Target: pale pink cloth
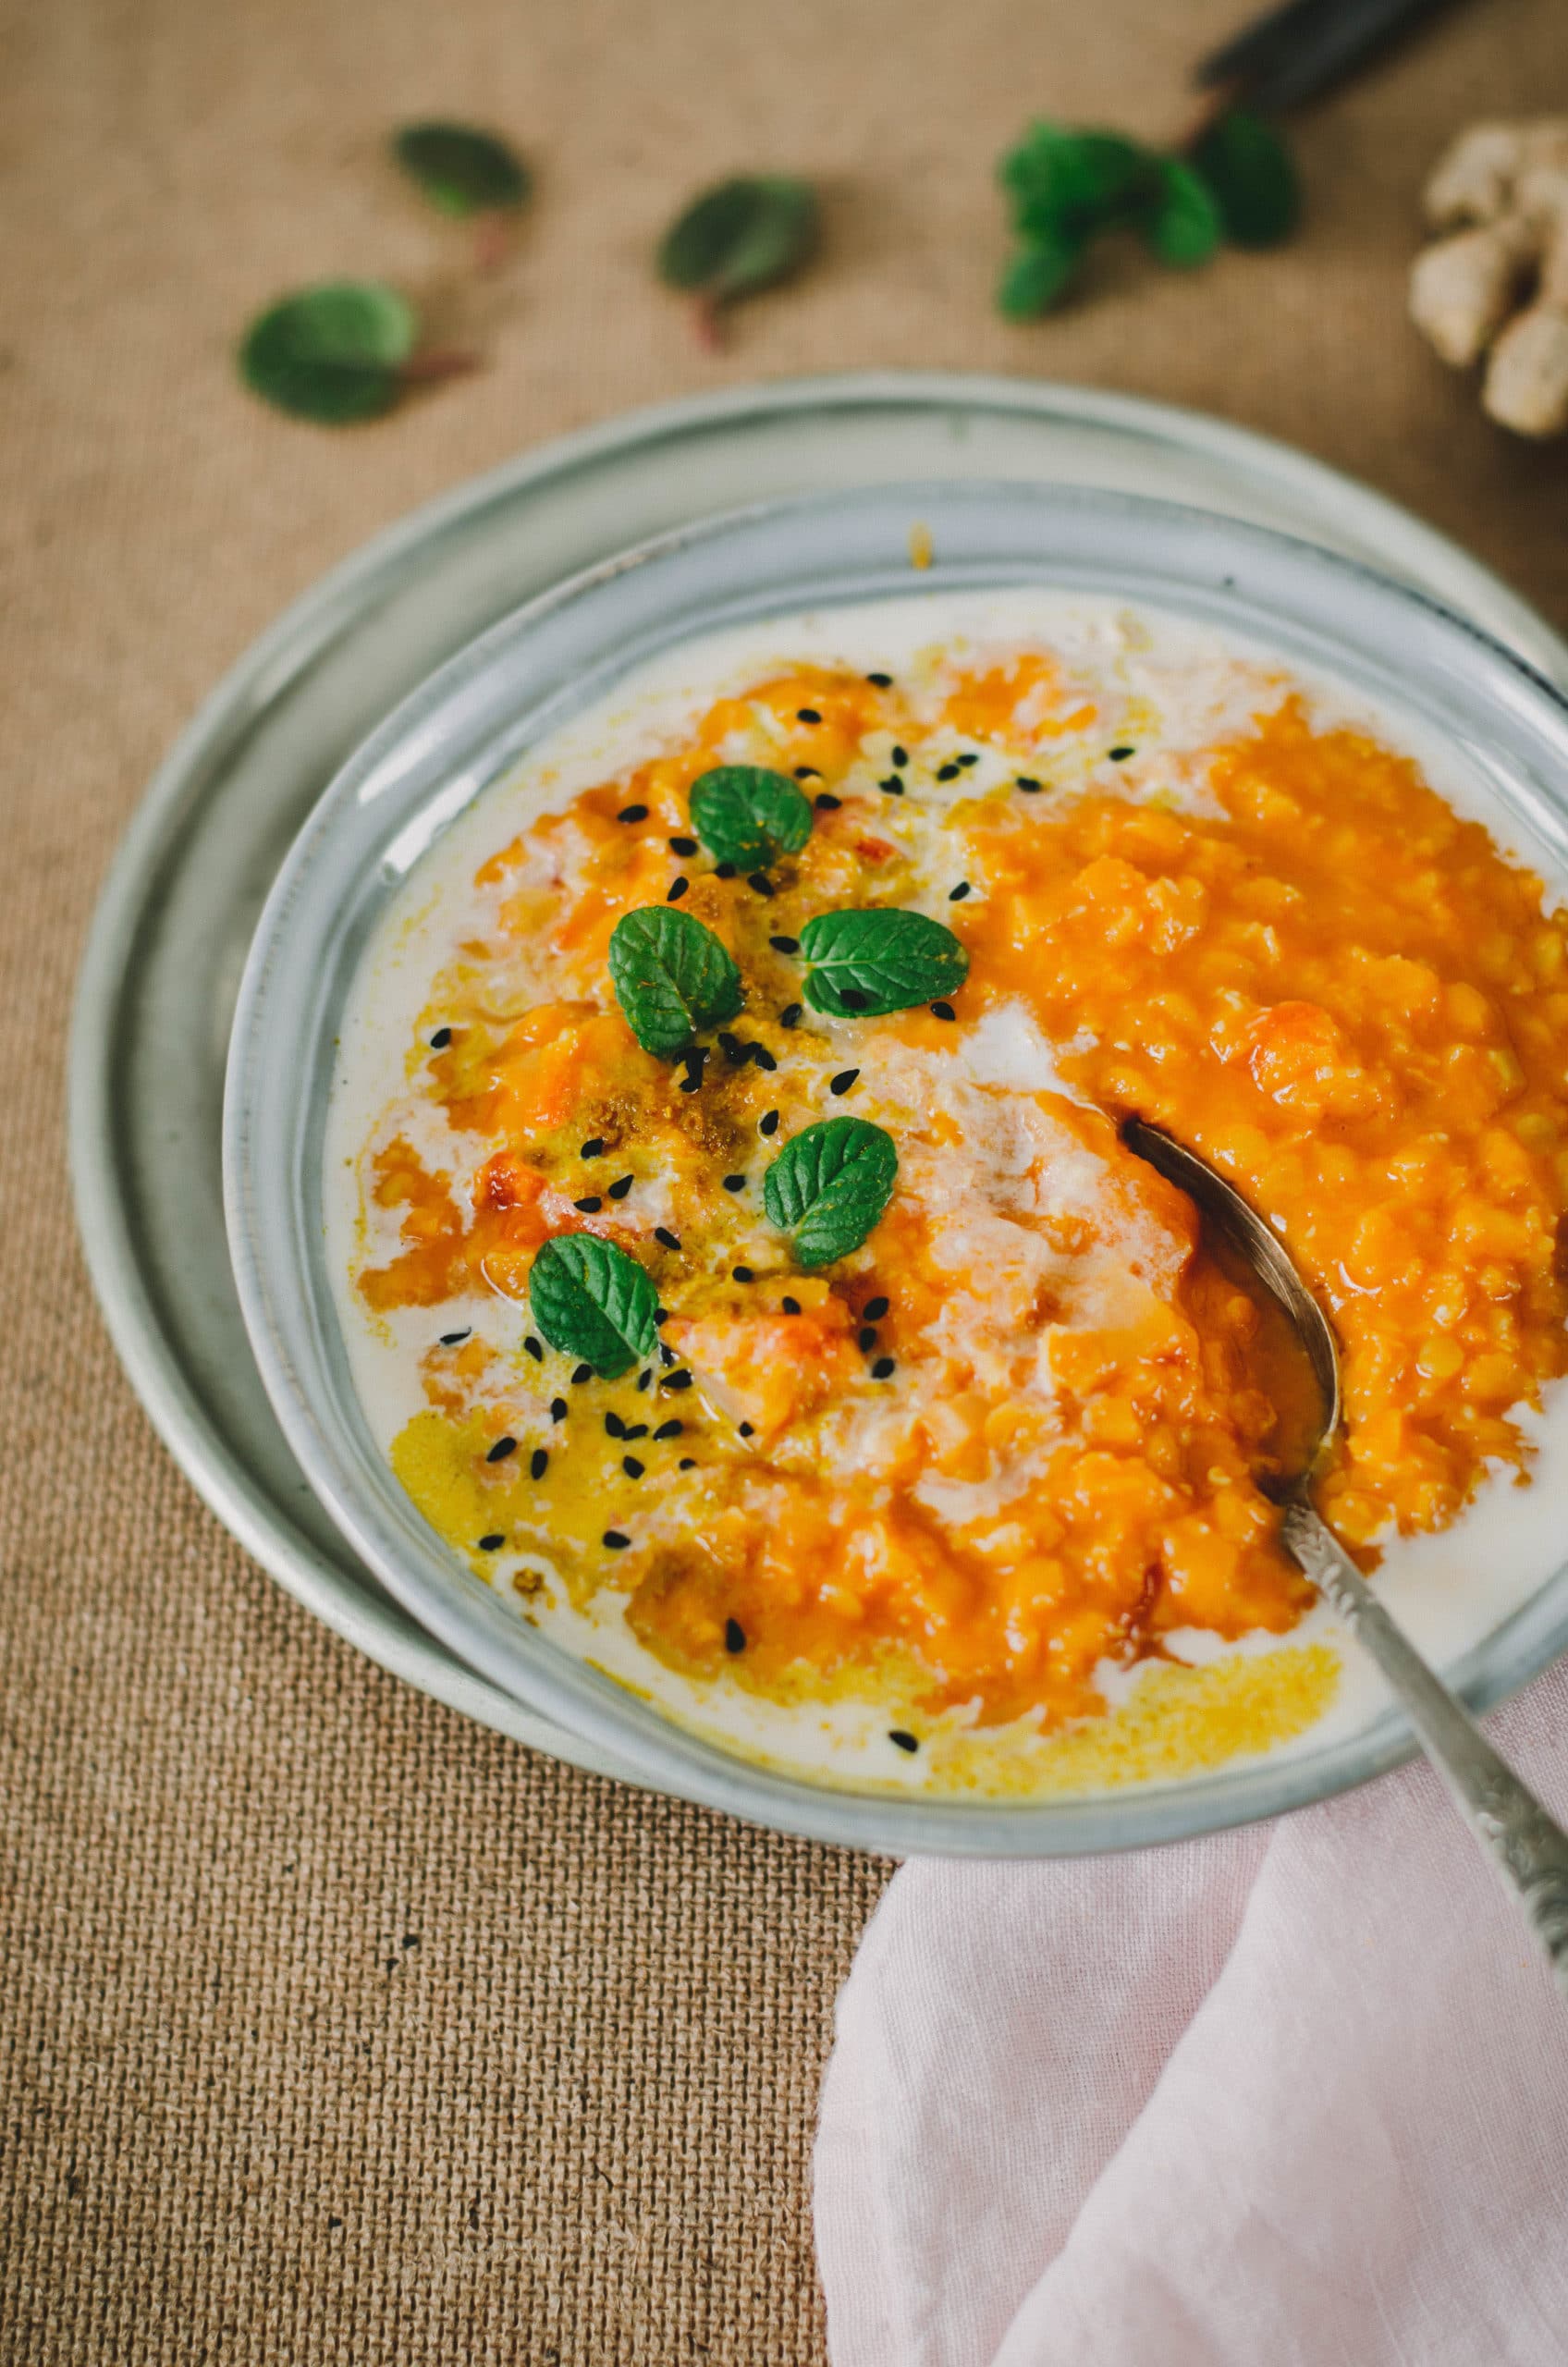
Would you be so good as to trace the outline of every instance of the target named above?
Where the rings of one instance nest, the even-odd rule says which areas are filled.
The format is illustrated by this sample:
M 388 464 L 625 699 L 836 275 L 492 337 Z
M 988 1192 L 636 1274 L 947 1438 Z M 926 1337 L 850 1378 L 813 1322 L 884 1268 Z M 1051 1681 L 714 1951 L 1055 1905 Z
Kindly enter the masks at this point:
M 895 1876 L 841 1994 L 815 2156 L 815 2218 L 833 2367 L 1562 2367 L 1568 2361 L 1568 2017 L 1512 1904 L 1429 1771 L 1417 1766 L 1279 1822 L 1133 1856 L 1038 1863 L 911 1862 Z M 1568 1812 L 1568 1663 L 1488 1723 L 1493 1737 L 1559 1816 Z

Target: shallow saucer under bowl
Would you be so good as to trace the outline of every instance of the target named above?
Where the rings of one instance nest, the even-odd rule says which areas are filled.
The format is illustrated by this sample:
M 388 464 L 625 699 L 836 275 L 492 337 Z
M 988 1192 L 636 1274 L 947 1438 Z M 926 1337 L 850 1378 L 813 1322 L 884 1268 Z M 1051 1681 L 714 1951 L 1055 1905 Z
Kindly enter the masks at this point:
M 972 482 L 895 485 L 786 503 L 680 530 L 589 570 L 507 617 L 405 701 L 344 767 L 301 830 L 261 916 L 234 1023 L 225 1112 L 226 1210 L 240 1303 L 263 1379 L 293 1451 L 337 1525 L 407 1609 L 483 1676 L 607 1748 L 649 1780 L 774 1826 L 888 1852 L 1024 1856 L 1144 1845 L 1271 1815 L 1367 1778 L 1408 1753 L 1403 1723 L 1390 1711 L 1320 1747 L 1170 1783 L 1030 1803 L 857 1793 L 763 1766 L 693 1735 L 522 1620 L 428 1527 L 395 1479 L 361 1412 L 337 1315 L 323 1213 L 323 1147 L 337 1036 L 359 961 L 383 914 L 422 853 L 531 748 L 631 670 L 676 644 L 737 623 L 890 595 L 1030 585 L 1117 597 L 1234 634 L 1408 714 L 1457 747 L 1549 868 L 1568 869 L 1568 705 L 1521 661 L 1421 595 L 1305 544 L 1225 519 L 1139 497 L 1048 485 Z M 1452 1672 L 1472 1701 L 1489 1701 L 1524 1682 L 1568 1645 L 1568 1572 L 1560 1572 Z M 929 536 L 930 566 L 912 569 L 912 530 Z

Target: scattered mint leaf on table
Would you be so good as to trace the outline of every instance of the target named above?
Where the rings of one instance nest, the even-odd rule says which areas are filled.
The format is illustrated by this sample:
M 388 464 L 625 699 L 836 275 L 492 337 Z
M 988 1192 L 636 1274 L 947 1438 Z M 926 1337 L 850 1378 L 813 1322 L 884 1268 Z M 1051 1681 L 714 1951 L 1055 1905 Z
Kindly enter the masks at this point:
M 603 1378 L 613 1379 L 653 1353 L 657 1342 L 657 1293 L 651 1278 L 636 1260 L 614 1244 L 586 1233 L 552 1236 L 538 1250 L 530 1272 L 529 1295 L 535 1325 L 552 1348 L 591 1365 Z
M 1173 268 L 1191 268 L 1208 262 L 1223 242 L 1224 232 L 1219 206 L 1204 179 L 1191 165 L 1171 155 L 1157 160 L 1154 192 L 1146 202 L 1141 224 L 1148 247 L 1161 264 Z
M 250 325 L 239 350 L 239 366 L 247 386 L 289 415 L 328 424 L 343 424 L 381 416 L 398 402 L 405 386 L 419 325 L 412 308 L 398 291 L 379 282 L 333 282 L 299 291 L 268 308 Z
M 815 1009 L 837 1016 L 872 1016 L 909 1008 L 949 995 L 964 983 L 969 964 L 967 952 L 956 935 L 942 924 L 913 911 L 879 908 L 837 910 L 815 915 L 800 932 L 800 950 L 808 969 L 803 991 Z
M 1056 306 L 1070 288 L 1086 252 L 1086 240 L 1063 229 L 1055 229 L 1034 238 L 1009 260 L 998 284 L 997 300 L 1003 316 L 1015 321 L 1032 320 Z
M 1048 121 L 1037 121 L 1000 165 L 1001 182 L 1013 195 L 1018 227 L 1030 237 L 1060 232 L 1089 234 L 1135 204 L 1148 181 L 1151 155 L 1141 144 L 1120 134 L 1097 129 L 1074 129 Z
M 426 121 L 400 127 L 390 143 L 396 161 L 439 210 L 458 218 L 519 208 L 530 193 L 531 182 L 527 168 L 508 145 L 490 133 L 454 122 Z
M 667 905 L 637 908 L 619 920 L 609 939 L 608 964 L 617 1000 L 640 1045 L 657 1057 L 670 1059 L 688 1048 L 697 1033 L 723 1024 L 740 1012 L 743 999 L 739 969 L 718 938 L 692 915 Z
M 722 766 L 707 771 L 693 783 L 690 802 L 692 823 L 704 847 L 717 861 L 732 863 L 744 873 L 765 868 L 785 853 L 798 852 L 810 834 L 814 816 L 811 803 L 792 780 L 775 770 L 744 766 Z
M 764 1206 L 769 1221 L 791 1237 L 796 1258 L 803 1268 L 814 1269 L 845 1257 L 866 1240 L 886 1209 L 898 1172 L 898 1156 L 893 1138 L 881 1127 L 854 1118 L 840 1117 L 814 1123 L 790 1140 L 764 1173 Z
M 818 205 L 813 186 L 801 179 L 778 176 L 736 177 L 702 192 L 685 207 L 662 238 L 655 255 L 658 274 L 667 286 L 696 298 L 699 324 L 707 342 L 717 342 L 719 312 L 729 302 L 770 286 L 800 266 L 812 253 L 818 237 Z
M 1291 152 L 1269 124 L 1245 109 L 1233 109 L 1218 118 L 1192 147 L 1192 162 L 1213 193 L 1228 239 L 1244 249 L 1264 249 L 1289 238 L 1299 221 L 1301 203 L 1299 183 Z

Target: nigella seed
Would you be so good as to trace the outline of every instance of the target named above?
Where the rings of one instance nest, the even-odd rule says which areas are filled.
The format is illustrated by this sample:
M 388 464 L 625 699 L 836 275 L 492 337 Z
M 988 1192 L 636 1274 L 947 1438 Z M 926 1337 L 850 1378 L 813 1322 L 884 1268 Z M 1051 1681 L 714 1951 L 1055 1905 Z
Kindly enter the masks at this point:
M 967 768 L 975 766 L 979 760 L 977 754 L 972 753 L 966 753 L 958 756 L 955 761 L 961 768 Z
M 625 1198 L 632 1187 L 634 1178 L 631 1173 L 619 1178 L 608 1187 L 608 1196 L 612 1200 L 619 1201 Z
M 684 1471 L 696 1467 L 696 1458 L 688 1456 L 679 1459 L 678 1469 Z
M 477 1541 L 477 1549 L 482 1551 L 490 1552 L 499 1550 L 505 1543 L 504 1533 L 492 1532 L 481 1537 Z
M 891 795 L 901 796 L 904 792 L 903 784 L 895 773 L 881 779 L 878 785 L 884 792 Z
M 785 1006 L 779 1014 L 779 1023 L 785 1029 L 792 1029 L 797 1026 L 802 1015 L 803 1006 L 797 1001 Z
M 839 999 L 848 1011 L 860 1011 L 866 1007 L 871 998 L 862 990 L 847 987 L 840 989 Z
M 628 1426 L 623 1434 L 625 1442 L 630 1443 L 648 1435 L 648 1426 L 645 1422 Z
M 766 1112 L 759 1122 L 758 1131 L 763 1136 L 771 1136 L 776 1133 L 779 1121 L 779 1111 L 775 1109 Z
M 888 1739 L 897 1748 L 905 1752 L 913 1754 L 918 1750 L 919 1745 L 917 1738 L 906 1730 L 899 1729 L 888 1730 Z
M 574 1369 L 570 1378 L 573 1385 L 582 1385 L 594 1378 L 594 1369 L 591 1364 L 582 1361 Z
M 653 1432 L 655 1442 L 665 1441 L 683 1434 L 684 1426 L 679 1418 L 671 1418 L 659 1425 Z
M 647 818 L 649 808 L 645 803 L 633 803 L 619 810 L 617 816 L 618 821 L 627 824 L 640 823 Z
M 544 1477 L 548 1464 L 548 1453 L 543 1448 L 537 1448 L 533 1453 L 530 1462 L 530 1476 L 535 1482 Z
M 594 1213 L 600 1210 L 603 1204 L 600 1196 L 590 1195 L 575 1200 L 573 1205 L 576 1209 L 584 1213 Z
M 551 1403 L 549 1410 L 553 1423 L 557 1423 L 566 1418 L 569 1409 L 567 1400 L 557 1396 Z
M 860 1072 L 858 1068 L 839 1072 L 830 1080 L 829 1090 L 836 1097 L 841 1097 L 849 1092 L 858 1078 Z
M 449 1346 L 459 1344 L 472 1336 L 472 1326 L 439 1336 L 439 1344 Z
M 518 1443 L 514 1436 L 505 1435 L 496 1441 L 487 1452 L 485 1459 L 487 1463 L 494 1464 L 504 1461 L 515 1452 Z
M 634 1480 L 639 1479 L 644 1475 L 645 1466 L 634 1456 L 628 1454 L 622 1459 L 622 1467 L 627 1476 Z
M 771 948 L 781 954 L 791 955 L 799 951 L 799 940 L 794 937 L 783 934 L 772 934 L 768 940 Z
M 655 1228 L 654 1237 L 663 1245 L 674 1251 L 680 1251 L 681 1245 L 678 1236 L 668 1228 L 661 1225 Z
M 880 688 L 890 687 L 894 679 L 890 674 L 881 671 L 873 671 L 866 674 L 865 679 L 869 683 Z
M 525 1336 L 523 1343 L 526 1352 L 535 1362 L 542 1362 L 544 1357 L 544 1349 L 538 1339 L 532 1334 Z
M 1037 778 L 1023 776 L 1016 776 L 1016 786 L 1022 791 L 1027 793 L 1039 793 L 1043 785 Z
M 743 1438 L 750 1438 L 754 1434 L 753 1426 L 748 1422 L 743 1421 L 739 1426 L 739 1435 Z
M 451 1043 L 453 1031 L 449 1025 L 444 1025 L 436 1030 L 429 1039 L 430 1048 L 434 1049 L 443 1049 Z
M 737 872 L 737 866 L 732 861 L 725 860 L 717 864 L 715 867 L 715 876 L 721 880 L 729 880 L 735 878 Z
M 756 893 L 766 898 L 771 898 L 775 891 L 773 883 L 766 874 L 759 871 L 747 876 L 747 883 Z
M 623 1533 L 613 1529 L 608 1529 L 603 1533 L 602 1541 L 606 1548 L 613 1551 L 626 1550 L 631 1544 L 631 1539 Z
M 699 841 L 694 838 L 687 836 L 671 837 L 668 842 L 671 852 L 680 857 L 685 858 L 696 854 L 699 850 Z
M 727 1652 L 733 1656 L 741 1653 L 745 1649 L 746 1639 L 742 1627 L 735 1618 L 729 1617 L 726 1621 L 725 1635 L 725 1646 Z
M 744 1174 L 729 1174 L 722 1179 L 724 1190 L 732 1194 L 739 1193 L 745 1188 L 747 1180 Z
M 870 1367 L 872 1378 L 881 1380 L 890 1378 L 895 1370 L 895 1361 L 890 1355 L 882 1355 L 876 1359 Z
M 793 768 L 794 778 L 799 780 L 822 778 L 819 769 L 806 765 L 801 765 Z
M 1108 753 L 1109 761 L 1120 763 L 1131 757 L 1136 752 L 1133 746 L 1124 744 L 1111 748 Z
M 680 876 L 672 883 L 667 893 L 667 903 L 673 904 L 679 902 L 688 892 L 690 882 L 686 876 Z
M 815 798 L 814 803 L 816 809 L 822 811 L 837 811 L 841 807 L 842 800 L 827 792 L 819 792 Z
M 879 1295 L 867 1302 L 863 1311 L 864 1320 L 874 1324 L 885 1318 L 889 1309 L 889 1301 L 886 1295 Z
M 607 1435 L 615 1439 L 620 1439 L 624 1434 L 625 1426 L 622 1417 L 613 1411 L 606 1411 L 604 1417 L 604 1428 Z
M 949 1003 L 938 1000 L 931 1004 L 930 1009 L 933 1016 L 940 1021 L 954 1022 L 956 1018 L 955 1011 Z
M 938 767 L 936 775 L 937 780 L 945 782 L 959 778 L 961 766 L 955 762 L 947 762 Z
M 606 1147 L 604 1138 L 592 1138 L 582 1145 L 580 1150 L 580 1158 L 585 1160 L 595 1159 L 602 1155 Z
M 859 1331 L 858 1338 L 858 1346 L 862 1353 L 866 1353 L 876 1345 L 878 1335 L 875 1327 L 867 1325 Z
M 894 767 L 900 768 L 907 767 L 910 761 L 908 750 L 900 744 L 895 744 L 891 751 L 891 761 Z
M 815 708 L 803 707 L 797 711 L 797 719 L 807 724 L 819 724 L 822 719 L 820 712 Z
M 669 1390 L 682 1391 L 690 1388 L 692 1384 L 691 1372 L 684 1368 L 667 1371 L 663 1377 L 663 1386 Z
M 785 1295 L 781 1300 L 781 1311 L 788 1315 L 798 1315 L 801 1311 L 800 1303 L 790 1295 Z
M 962 901 L 968 898 L 972 891 L 970 882 L 961 881 L 949 892 L 949 901 L 954 902 Z
M 744 1284 L 750 1283 L 755 1280 L 753 1269 L 743 1264 L 735 1266 L 732 1269 L 732 1280 Z
M 645 1368 L 639 1375 L 636 1386 L 639 1392 L 645 1392 L 650 1386 L 653 1377 L 652 1368 Z

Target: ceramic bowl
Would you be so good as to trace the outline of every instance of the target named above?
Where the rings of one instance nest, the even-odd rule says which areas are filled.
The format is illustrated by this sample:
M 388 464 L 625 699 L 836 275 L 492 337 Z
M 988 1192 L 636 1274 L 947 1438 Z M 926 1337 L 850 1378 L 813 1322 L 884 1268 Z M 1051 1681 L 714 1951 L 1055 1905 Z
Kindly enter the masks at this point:
M 1045 484 L 968 481 L 888 485 L 763 507 L 672 533 L 583 572 L 502 619 L 403 702 L 341 769 L 300 833 L 264 906 L 245 972 L 232 1034 L 225 1107 L 226 1219 L 242 1310 L 264 1385 L 310 1484 L 350 1543 L 407 1608 L 468 1665 L 525 1703 L 605 1746 L 646 1780 L 769 1825 L 892 1854 L 1052 1855 L 1145 1845 L 1272 1815 L 1368 1778 L 1408 1755 L 1409 1733 L 1391 1709 L 1327 1744 L 1182 1780 L 1031 1804 L 856 1792 L 775 1771 L 692 1735 L 528 1625 L 431 1531 L 395 1480 L 360 1412 L 336 1312 L 321 1201 L 323 1144 L 336 1036 L 357 963 L 388 901 L 441 832 L 530 748 L 629 671 L 675 644 L 733 623 L 893 595 L 1034 583 L 1155 607 L 1257 642 L 1405 712 L 1456 743 L 1553 870 L 1568 868 L 1568 704 L 1525 663 L 1422 595 L 1307 544 L 1200 511 L 1134 497 Z M 1562 1571 L 1449 1672 L 1476 1704 L 1513 1690 L 1568 1646 L 1568 1570 Z M 912 570 L 912 529 L 928 532 L 934 562 Z

